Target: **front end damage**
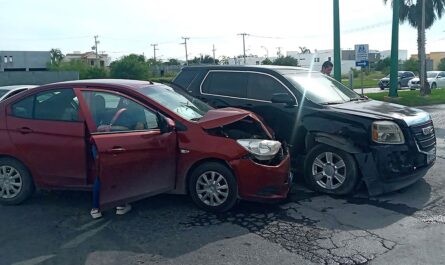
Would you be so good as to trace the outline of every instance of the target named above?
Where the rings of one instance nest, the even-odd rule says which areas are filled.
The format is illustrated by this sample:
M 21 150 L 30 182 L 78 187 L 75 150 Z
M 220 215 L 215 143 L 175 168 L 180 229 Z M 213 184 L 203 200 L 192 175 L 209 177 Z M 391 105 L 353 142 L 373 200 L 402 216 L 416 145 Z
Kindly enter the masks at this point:
M 239 186 L 239 195 L 242 199 L 258 201 L 278 201 L 286 198 L 292 182 L 292 174 L 290 171 L 290 159 L 288 147 L 285 143 L 281 143 L 275 140 L 272 132 L 261 123 L 256 117 L 247 116 L 242 119 L 217 127 L 204 130 L 210 135 L 232 139 L 245 148 L 249 152 L 242 157 L 228 162 L 235 174 L 237 178 Z

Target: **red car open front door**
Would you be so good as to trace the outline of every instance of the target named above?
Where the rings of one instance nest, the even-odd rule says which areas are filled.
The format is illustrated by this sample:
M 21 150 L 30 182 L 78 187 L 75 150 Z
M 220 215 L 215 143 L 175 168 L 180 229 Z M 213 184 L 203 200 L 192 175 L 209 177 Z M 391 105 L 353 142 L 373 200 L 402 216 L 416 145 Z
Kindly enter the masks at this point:
M 137 200 L 146 197 L 166 192 L 174 188 L 176 169 L 176 133 L 172 132 L 161 134 L 159 130 L 151 130 L 153 131 L 139 132 L 100 134 L 92 136 L 97 147 L 99 155 L 99 171 L 101 184 L 100 199 L 100 204 L 102 209 L 119 205 L 123 203 Z
M 98 151 L 99 175 L 101 184 L 100 195 L 100 205 L 102 209 L 112 207 L 168 191 L 173 189 L 175 184 L 176 169 L 177 140 L 175 131 L 165 132 L 160 132 L 158 118 L 154 111 L 125 96 L 103 90 L 83 90 L 81 104 L 87 105 L 91 115 L 87 122 L 95 124 L 89 128 L 94 128 L 91 134 Z

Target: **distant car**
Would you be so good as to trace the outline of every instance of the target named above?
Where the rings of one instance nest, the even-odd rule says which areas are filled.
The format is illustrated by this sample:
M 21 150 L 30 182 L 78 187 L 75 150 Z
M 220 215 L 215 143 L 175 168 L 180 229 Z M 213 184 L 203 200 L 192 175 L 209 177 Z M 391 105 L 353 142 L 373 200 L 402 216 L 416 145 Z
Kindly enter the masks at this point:
M 427 74 L 427 80 L 431 87 L 431 89 L 440 88 L 445 88 L 445 71 L 428 71 Z M 418 77 L 411 79 L 408 83 L 409 89 L 414 90 L 420 87 L 420 80 Z
M 1 86 L 0 89 L 0 101 L 4 100 L 26 90 L 36 87 L 35 85 L 15 85 L 11 86 Z
M 400 88 L 404 87 L 408 87 L 408 83 L 411 79 L 415 78 L 415 74 L 413 72 L 409 71 L 398 71 L 398 87 Z M 380 78 L 379 84 L 378 84 L 381 90 L 384 90 L 385 88 L 389 88 L 390 84 L 390 75 L 387 75 L 387 76 L 381 79 Z

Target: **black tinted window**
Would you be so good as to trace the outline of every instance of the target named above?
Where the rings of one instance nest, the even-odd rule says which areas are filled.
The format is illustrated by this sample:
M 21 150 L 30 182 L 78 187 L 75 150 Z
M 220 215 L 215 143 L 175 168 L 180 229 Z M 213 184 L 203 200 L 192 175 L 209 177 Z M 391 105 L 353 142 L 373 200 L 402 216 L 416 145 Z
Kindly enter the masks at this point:
M 33 116 L 33 108 L 34 96 L 29 96 L 31 97 L 26 97 L 26 98 L 12 105 L 12 115 L 16 117 L 25 118 L 32 118 Z
M 61 89 L 59 90 L 55 90 L 47 91 L 39 93 L 35 96 L 35 108 L 34 117 L 35 119 L 48 120 L 71 121 L 78 121 L 78 101 L 72 89 Z
M 271 101 L 273 94 L 280 93 L 287 93 L 286 88 L 278 81 L 272 77 L 267 75 L 251 73 L 249 75 L 248 98 L 262 100 Z
M 198 75 L 199 71 L 183 71 L 175 78 L 174 83 L 179 85 L 184 88 L 188 88 L 193 80 Z
M 202 91 L 205 93 L 227 96 L 246 98 L 247 96 L 248 74 L 240 72 L 210 72 L 204 82 L 202 86 Z

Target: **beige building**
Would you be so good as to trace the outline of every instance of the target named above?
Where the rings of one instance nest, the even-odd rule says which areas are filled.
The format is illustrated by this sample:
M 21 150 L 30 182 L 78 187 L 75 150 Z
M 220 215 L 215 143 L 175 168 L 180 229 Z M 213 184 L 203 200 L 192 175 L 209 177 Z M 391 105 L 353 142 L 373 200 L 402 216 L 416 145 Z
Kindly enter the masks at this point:
M 111 59 L 107 54 L 98 54 L 97 57 L 95 52 L 88 52 L 84 53 L 78 52 L 74 52 L 72 53 L 66 54 L 64 58 L 65 61 L 78 60 L 84 61 L 86 63 L 92 66 L 101 67 L 107 67 L 110 65 Z
M 433 64 L 433 70 L 438 70 L 438 64 L 440 63 L 441 59 L 445 58 L 445 52 L 431 52 L 428 54 L 426 54 L 426 58 L 430 60 L 432 60 Z M 416 54 L 414 54 L 410 57 L 417 60 L 418 59 L 418 55 Z

